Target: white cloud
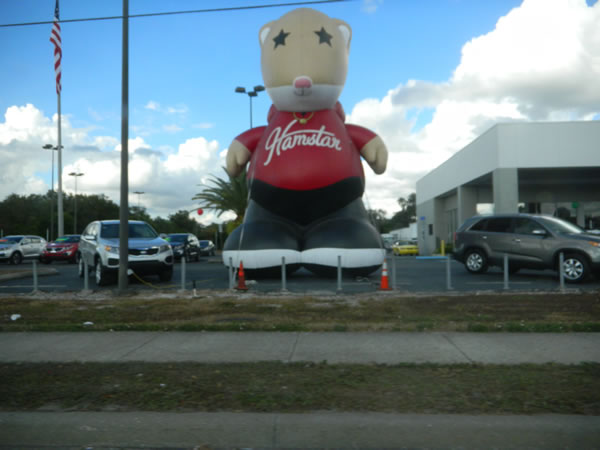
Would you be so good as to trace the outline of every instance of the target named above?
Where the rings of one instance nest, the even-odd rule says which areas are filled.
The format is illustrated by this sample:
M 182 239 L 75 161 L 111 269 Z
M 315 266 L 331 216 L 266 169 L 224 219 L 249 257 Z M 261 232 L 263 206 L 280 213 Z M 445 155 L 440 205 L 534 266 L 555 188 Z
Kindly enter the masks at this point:
M 415 191 L 416 181 L 496 123 L 511 121 L 586 120 L 597 119 L 600 109 L 600 1 L 588 7 L 585 0 L 525 0 L 522 5 L 498 20 L 495 29 L 484 35 L 472 39 L 463 46 L 461 60 L 450 79 L 440 83 L 417 80 L 410 80 L 389 91 L 385 98 L 364 100 L 356 105 L 348 119 L 379 132 L 390 151 L 388 169 L 383 176 L 373 176 L 367 166 L 367 194 L 373 207 L 385 209 L 390 213 L 398 210 L 396 199 Z M 411 111 L 421 111 L 428 108 L 434 108 L 432 119 L 424 127 L 417 127 Z
M 199 185 L 203 177 L 212 173 L 221 173 L 222 159 L 217 141 L 208 141 L 201 137 L 189 139 L 173 150 L 170 146 L 155 150 L 139 135 L 128 140 L 129 164 L 129 183 L 130 191 L 140 190 L 146 192 L 140 200 L 143 207 L 147 208 L 151 215 L 165 217 L 182 209 L 195 210 L 197 203 L 190 199 L 202 189 Z M 52 121 L 32 104 L 7 108 L 4 122 L 0 122 L 0 158 L 3 169 L 0 173 L 0 200 L 13 193 L 21 195 L 42 194 L 50 189 L 51 153 L 41 148 L 46 143 L 56 144 L 56 117 Z M 117 203 L 120 198 L 121 144 L 116 138 L 108 136 L 90 136 L 87 129 L 75 129 L 64 115 L 62 122 L 63 165 L 62 169 L 63 187 L 64 192 L 75 192 L 75 178 L 67 175 L 71 172 L 85 173 L 77 181 L 78 192 L 85 194 L 104 194 Z M 194 218 L 207 224 L 216 218 L 213 213 L 209 211 L 200 216 Z M 130 194 L 130 204 L 138 204 L 137 195 Z
M 160 109 L 160 104 L 157 102 L 151 100 L 146 104 L 145 108 L 150 110 L 157 111 Z
M 178 105 L 176 106 L 170 106 L 166 108 L 166 113 L 169 114 L 184 114 L 188 112 L 189 108 L 185 105 Z
M 176 133 L 183 130 L 184 129 L 175 124 L 168 124 L 170 125 L 165 125 L 163 126 L 163 130 L 169 133 Z
M 362 9 L 365 12 L 369 14 L 375 13 L 380 5 L 383 4 L 383 0 L 363 0 Z

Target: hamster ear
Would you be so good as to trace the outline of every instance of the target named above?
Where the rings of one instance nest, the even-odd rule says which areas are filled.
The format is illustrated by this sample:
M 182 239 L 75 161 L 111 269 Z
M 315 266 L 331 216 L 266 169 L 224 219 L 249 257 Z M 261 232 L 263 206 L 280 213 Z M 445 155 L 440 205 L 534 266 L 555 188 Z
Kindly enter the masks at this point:
M 352 35 L 352 31 L 350 26 L 345 22 L 341 20 L 337 19 L 335 19 L 338 27 L 346 43 L 347 50 L 348 48 L 349 50 Z
M 269 32 L 270 32 L 272 22 L 269 22 L 262 27 L 259 32 L 259 39 L 261 46 L 263 45 Z

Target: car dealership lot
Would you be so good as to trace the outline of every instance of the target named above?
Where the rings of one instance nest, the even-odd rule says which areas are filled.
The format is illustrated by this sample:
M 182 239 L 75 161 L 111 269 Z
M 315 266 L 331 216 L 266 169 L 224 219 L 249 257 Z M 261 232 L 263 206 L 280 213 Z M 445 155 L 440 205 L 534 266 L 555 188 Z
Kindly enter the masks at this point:
M 447 275 L 448 263 L 446 259 L 424 259 L 412 257 L 393 257 L 389 254 L 387 260 L 389 285 L 399 292 L 414 293 L 422 292 L 465 292 L 488 291 L 502 292 L 507 290 L 502 271 L 493 268 L 487 274 L 475 275 L 468 273 L 461 263 L 450 260 L 450 284 L 452 289 L 449 291 Z M 229 275 L 219 256 L 201 258 L 199 262 L 185 263 L 185 290 L 204 290 L 208 289 L 225 290 L 229 288 Z M 84 287 L 84 280 L 78 277 L 77 266 L 65 263 L 54 263 L 47 276 L 40 272 L 38 279 L 38 290 L 46 292 L 58 292 L 81 291 Z M 560 285 L 556 272 L 524 270 L 510 276 L 507 287 L 509 291 L 545 291 L 560 290 Z M 340 292 L 337 279 L 319 278 L 306 271 L 301 270 L 286 278 L 286 290 L 293 293 L 328 294 Z M 130 277 L 130 288 L 136 290 L 152 290 L 177 291 L 182 288 L 182 263 L 176 263 L 174 269 L 172 281 L 162 282 L 155 277 Z M 15 270 L 14 266 L 0 263 L 0 294 L 19 293 L 30 293 L 33 289 L 33 279 L 31 275 L 14 279 L 8 279 L 4 276 Z M 341 292 L 351 294 L 374 292 L 378 290 L 381 279 L 381 270 L 368 277 L 342 277 Z M 250 291 L 271 292 L 282 291 L 282 279 L 245 280 Z M 600 290 L 600 279 L 593 277 L 581 284 L 566 284 L 565 289 L 570 290 L 575 289 L 585 291 Z M 117 284 L 98 287 L 91 276 L 87 284 L 91 290 L 117 290 Z M 32 268 L 32 262 L 27 262 L 18 269 Z M 36 264 L 38 270 L 46 269 L 40 264 Z

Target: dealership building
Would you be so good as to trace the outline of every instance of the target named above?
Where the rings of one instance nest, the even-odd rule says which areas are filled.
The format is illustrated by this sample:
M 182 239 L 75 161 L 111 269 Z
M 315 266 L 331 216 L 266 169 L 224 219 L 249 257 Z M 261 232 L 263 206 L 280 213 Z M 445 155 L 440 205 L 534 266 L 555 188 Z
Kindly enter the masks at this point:
M 523 212 L 556 215 L 588 229 L 600 229 L 600 121 L 522 123 L 497 124 L 418 181 L 416 185 L 417 209 L 417 231 L 420 251 L 422 255 L 432 254 L 440 248 L 441 241 L 452 242 L 454 231 L 467 219 L 477 214 Z

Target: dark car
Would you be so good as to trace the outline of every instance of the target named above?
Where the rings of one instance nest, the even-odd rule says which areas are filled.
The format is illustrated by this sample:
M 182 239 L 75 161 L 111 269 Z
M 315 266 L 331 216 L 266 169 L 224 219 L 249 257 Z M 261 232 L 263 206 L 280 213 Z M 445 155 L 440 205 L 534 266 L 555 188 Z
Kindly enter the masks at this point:
M 215 247 L 214 243 L 210 240 L 201 240 L 200 243 L 200 251 L 201 255 L 214 256 L 215 254 Z
M 193 233 L 175 233 L 167 235 L 166 239 L 170 244 L 173 250 L 174 256 L 177 259 L 184 257 L 187 263 L 193 260 L 198 261 L 201 253 L 201 247 L 198 239 Z
M 54 241 L 47 243 L 39 257 L 39 258 L 42 263 L 49 264 L 55 261 L 67 261 L 70 263 L 78 263 L 79 259 L 79 254 L 78 250 L 80 239 L 80 235 L 66 235 L 58 238 Z
M 563 253 L 563 268 L 566 281 L 574 283 L 584 281 L 591 272 L 600 273 L 600 236 L 587 233 L 577 226 L 556 217 L 527 214 L 504 214 L 488 216 L 476 216 L 467 220 L 456 232 L 453 257 L 463 263 L 468 271 L 476 274 L 486 272 L 489 266 L 503 267 L 504 255 L 508 255 L 509 272 L 513 273 L 522 268 L 559 270 L 560 253 Z

